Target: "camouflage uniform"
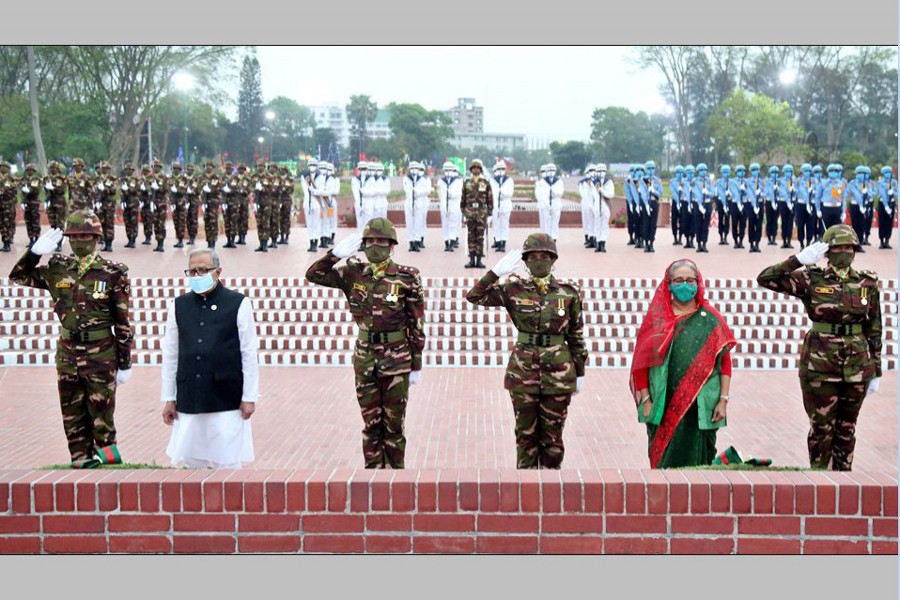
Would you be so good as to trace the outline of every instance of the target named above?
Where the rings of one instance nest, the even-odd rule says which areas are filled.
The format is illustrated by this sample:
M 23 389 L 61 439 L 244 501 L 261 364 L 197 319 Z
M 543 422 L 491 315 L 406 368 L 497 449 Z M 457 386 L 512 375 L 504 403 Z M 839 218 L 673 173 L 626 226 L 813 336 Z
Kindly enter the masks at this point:
M 587 351 L 583 336 L 582 292 L 575 282 L 559 281 L 550 274 L 547 289 L 543 292 L 532 277 L 525 279 L 512 274 L 504 283 L 498 283 L 498 276 L 489 270 L 467 294 L 467 300 L 475 305 L 505 307 L 518 332 L 517 341 L 507 365 L 504 384 L 511 396 L 516 422 L 517 468 L 560 468 L 564 456 L 563 429 L 571 396 L 576 390 L 576 378 L 584 376 Z M 556 246 L 549 234 L 532 234 L 526 239 L 523 254 L 532 251 L 546 251 L 556 256 Z
M 181 170 L 181 165 L 175 162 L 172 166 L 172 173 L 168 181 L 168 190 L 172 211 L 172 217 L 175 234 L 177 241 L 172 247 L 179 248 L 184 247 L 184 240 L 186 232 L 186 219 L 188 207 L 188 201 L 186 195 L 187 180 Z
M 150 246 L 153 235 L 154 217 L 154 196 L 152 186 L 155 180 L 149 165 L 146 164 L 141 166 L 141 176 L 139 185 L 140 195 L 140 218 L 143 224 L 143 228 L 145 239 L 141 244 Z
M 270 186 L 267 191 L 269 210 L 269 220 L 268 225 L 269 241 L 268 248 L 277 248 L 278 244 L 280 213 L 280 199 L 284 183 L 277 171 L 277 164 L 273 162 L 269 162 L 267 174 L 270 182 Z
M 152 194 L 154 207 L 153 214 L 155 238 L 157 242 L 157 247 L 153 250 L 159 252 L 164 252 L 164 241 L 166 237 L 166 223 L 168 212 L 168 205 L 169 201 L 168 194 L 168 179 L 165 175 L 163 169 L 163 165 L 158 161 L 153 164 L 153 177 L 158 189 L 152 190 Z
M 265 164 L 262 160 L 257 163 L 257 170 L 251 177 L 251 188 L 254 194 L 255 216 L 257 224 L 257 231 L 260 244 L 256 251 L 263 252 L 267 252 L 268 242 L 270 236 L 271 206 L 270 200 L 271 196 L 269 190 L 272 183 L 264 170 Z
M 67 202 L 68 182 L 66 176 L 61 173 L 60 168 L 60 164 L 56 161 L 51 161 L 48 166 L 49 173 L 43 180 L 43 186 L 45 190 L 45 208 L 50 228 L 64 229 L 67 213 Z
M 281 167 L 281 178 L 282 184 L 280 198 L 279 229 L 280 237 L 278 242 L 282 244 L 287 244 L 291 230 L 293 207 L 293 203 L 294 181 L 286 167 Z
M 878 278 L 874 272 L 849 268 L 844 278 L 833 267 L 803 266 L 795 255 L 785 261 L 764 270 L 758 277 L 758 283 L 764 287 L 796 297 L 802 301 L 814 327 L 806 333 L 801 353 L 799 374 L 804 405 L 810 420 L 808 447 L 811 467 L 820 469 L 851 470 L 855 444 L 855 426 L 869 379 L 881 376 L 882 324 Z M 831 246 L 849 244 L 859 249 L 858 238 L 848 225 L 836 225 L 826 230 L 823 241 Z
M 345 266 L 333 268 L 340 259 L 330 252 L 311 265 L 306 273 L 306 280 L 320 285 L 340 289 L 347 297 L 351 313 L 360 330 L 353 357 L 357 397 L 364 422 L 363 437 L 363 452 L 366 468 L 403 468 L 406 442 L 404 435 L 404 420 L 407 401 L 410 371 L 421 371 L 423 350 L 425 346 L 424 320 L 425 302 L 421 279 L 417 269 L 399 265 L 388 259 L 386 270 L 378 276 L 371 265 L 351 257 Z M 390 239 L 393 246 L 398 242 L 393 226 L 387 219 L 377 218 L 368 223 L 362 237 Z
M 236 248 L 235 242 L 237 225 L 237 189 L 239 181 L 238 175 L 233 170 L 233 165 L 230 161 L 225 163 L 224 178 L 224 183 L 223 188 L 228 186 L 228 191 L 222 190 L 222 207 L 224 226 L 227 241 L 224 247 L 229 248 Z
M 87 175 L 84 171 L 84 161 L 80 158 L 75 158 L 72 165 L 73 173 L 68 178 L 69 204 L 69 211 L 73 211 L 91 208 L 92 203 L 91 196 L 91 188 L 89 179 Z
M 54 309 L 62 326 L 56 352 L 58 388 L 65 432 L 72 461 L 89 460 L 97 451 L 116 446 L 116 431 L 113 420 L 117 371 L 130 369 L 133 335 L 129 319 L 130 285 L 126 266 L 103 258 L 95 251 L 87 259 L 90 263 L 83 275 L 79 275 L 78 266 L 84 259 L 56 254 L 52 255 L 47 265 L 38 266 L 41 257 L 27 250 L 10 272 L 10 280 L 18 284 L 48 290 L 54 302 Z M 92 233 L 98 240 L 102 234 L 99 219 L 89 211 L 78 211 L 69 216 L 65 233 Z
M 15 181 L 10 174 L 10 166 L 8 162 L 4 161 L 0 161 L 0 237 L 2 237 L 3 245 L 2 252 L 11 252 L 11 245 L 14 239 L 16 222 L 16 204 L 15 206 L 17 191 Z
M 121 191 L 120 202 L 127 239 L 126 248 L 134 248 L 138 234 L 138 218 L 140 210 L 141 198 L 139 191 L 141 180 L 134 176 L 134 168 L 130 163 L 124 164 L 124 175 L 121 180 L 119 187 Z
M 40 219 L 40 205 L 41 178 L 37 173 L 35 164 L 29 163 L 25 168 L 25 172 L 19 182 L 22 201 L 21 200 L 25 221 L 26 230 L 30 243 L 34 243 L 40 235 L 41 226 Z
M 94 185 L 95 197 L 95 211 L 101 222 L 105 244 L 104 251 L 112 251 L 112 244 L 115 234 L 116 198 L 117 183 L 116 178 L 109 174 L 110 164 L 103 160 L 100 164 L 100 173 Z
M 198 182 L 204 217 L 204 228 L 208 247 L 214 248 L 218 237 L 219 212 L 221 189 L 224 185 L 225 181 L 221 173 L 215 171 L 215 165 L 212 160 L 205 163 L 206 170 Z M 209 188 L 208 193 L 203 187 Z
M 484 254 L 484 242 L 486 223 L 493 210 L 493 193 L 488 179 L 482 175 L 477 180 L 473 177 L 467 178 L 464 182 L 460 205 L 464 217 L 466 221 L 468 234 L 468 249 L 471 261 L 465 266 L 483 268 L 484 265 L 481 260 Z M 470 171 L 477 166 L 483 168 L 482 161 L 475 159 L 470 167 Z
M 200 195 L 202 184 L 195 175 L 195 168 L 193 164 L 188 164 L 186 167 L 185 183 L 187 200 L 187 232 L 189 239 L 189 245 L 193 245 L 197 236 L 199 228 L 198 214 L 201 201 Z
M 247 166 L 243 163 L 238 164 L 238 179 L 239 183 L 236 195 L 237 209 L 237 218 L 236 233 L 238 237 L 236 244 L 241 245 L 246 245 L 246 237 L 249 227 L 249 196 L 252 190 L 251 178 L 247 171 Z

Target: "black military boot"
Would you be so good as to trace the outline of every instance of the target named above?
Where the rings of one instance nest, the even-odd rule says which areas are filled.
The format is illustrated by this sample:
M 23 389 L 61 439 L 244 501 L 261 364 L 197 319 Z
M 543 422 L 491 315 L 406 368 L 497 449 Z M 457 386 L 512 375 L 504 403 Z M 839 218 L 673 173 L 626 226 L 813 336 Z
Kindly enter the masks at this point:
M 596 248 L 597 246 L 597 242 L 596 237 L 590 235 L 589 239 L 589 243 L 588 248 Z
M 452 249 L 451 242 L 448 240 L 447 240 L 443 243 L 445 244 L 444 251 L 446 252 L 450 252 L 454 251 Z
M 184 247 L 184 243 L 182 238 L 178 238 L 177 243 L 172 246 L 175 248 L 182 248 Z
M 317 241 L 313 239 L 310 239 L 309 244 L 308 252 L 316 252 L 317 250 Z
M 3 246 L 0 250 L 0 251 L 5 252 L 10 252 L 11 250 L 11 243 L 7 241 L 3 242 Z
M 419 252 L 418 246 L 417 246 L 416 242 L 410 240 L 409 245 L 409 251 L 412 252 Z
M 628 245 L 635 245 L 633 234 L 630 234 L 629 236 L 629 240 L 627 244 Z
M 289 235 L 290 234 L 284 234 L 282 242 L 282 244 L 287 245 L 288 245 Z
M 454 238 L 456 239 L 452 240 L 452 244 L 453 248 L 459 248 L 459 242 L 458 238 Z
M 134 238 L 130 237 L 128 237 L 128 241 L 127 242 L 124 246 L 124 248 L 134 248 Z
M 240 235 L 238 240 L 237 243 L 239 245 L 246 245 L 245 236 L 246 235 Z
M 61 252 L 62 246 L 62 242 L 57 243 L 56 252 Z
M 265 241 L 261 241 L 259 246 L 256 250 L 255 248 L 255 252 L 268 252 L 268 250 L 267 245 Z
M 425 249 L 424 241 L 424 237 L 422 237 L 418 242 L 418 246 L 420 250 L 423 249 Z
M 229 236 L 228 235 L 226 244 L 222 247 L 227 248 L 236 248 L 236 246 L 234 243 L 234 236 Z
M 642 249 L 643 247 L 643 240 L 638 238 L 634 245 L 636 249 Z
M 334 246 L 335 237 L 335 233 L 332 233 L 329 238 L 330 245 Z
M 474 252 L 469 254 L 470 259 L 468 263 L 465 266 L 465 268 L 475 268 L 476 266 L 475 256 Z
M 151 245 L 151 236 L 149 235 L 145 235 L 145 239 L 142 243 L 142 245 Z
M 268 248 L 273 249 L 277 249 L 278 245 L 275 239 L 274 238 L 270 238 L 268 246 Z
M 693 249 L 694 247 L 693 242 L 693 238 L 690 236 L 686 236 L 686 242 L 684 246 L 685 249 Z
M 153 249 L 154 252 L 163 252 L 164 250 L 164 244 L 163 240 L 159 240 L 158 239 L 156 248 Z
M 485 266 L 483 263 L 482 259 L 482 255 L 478 254 L 480 255 L 476 255 L 477 260 L 475 266 L 478 268 L 485 268 Z
M 595 252 L 600 252 L 605 253 L 606 251 L 606 242 L 602 241 L 598 241 L 597 244 L 597 248 L 596 246 Z
M 208 248 L 215 248 L 216 244 L 216 241 L 214 240 L 208 240 Z
M 109 252 L 113 251 L 112 244 L 112 240 L 106 240 L 105 243 L 105 247 L 104 245 L 103 251 L 107 251 Z
M 507 241 L 505 240 L 500 243 L 500 251 L 505 253 L 506 251 L 506 247 Z
M 188 245 L 194 245 L 195 243 L 195 237 L 192 236 L 189 238 Z
M 866 252 L 864 248 L 860 247 L 858 251 L 856 251 L 860 253 L 864 253 Z
M 652 241 L 648 242 L 645 248 L 645 252 L 651 253 L 655 253 L 655 249 Z

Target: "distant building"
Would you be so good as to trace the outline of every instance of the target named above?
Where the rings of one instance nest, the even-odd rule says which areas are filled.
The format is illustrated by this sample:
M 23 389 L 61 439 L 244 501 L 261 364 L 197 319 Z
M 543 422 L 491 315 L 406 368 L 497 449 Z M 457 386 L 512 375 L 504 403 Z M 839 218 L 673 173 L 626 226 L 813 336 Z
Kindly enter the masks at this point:
M 504 151 L 511 153 L 520 150 L 525 149 L 525 136 L 518 134 L 473 133 L 472 133 L 457 133 L 449 142 L 454 146 L 461 149 L 473 149 L 477 146 L 482 146 L 497 151 Z
M 316 127 L 330 129 L 334 132 L 339 145 L 348 147 L 352 138 L 354 137 L 353 126 L 348 119 L 345 106 L 334 104 L 310 107 L 316 120 Z M 392 135 L 389 125 L 391 111 L 387 109 L 379 109 L 373 121 L 366 124 L 366 137 L 376 139 L 388 139 Z
M 443 111 L 446 114 L 451 117 L 453 130 L 458 134 L 466 134 L 479 133 L 483 132 L 483 107 L 475 106 L 475 98 L 459 98 L 456 107 Z

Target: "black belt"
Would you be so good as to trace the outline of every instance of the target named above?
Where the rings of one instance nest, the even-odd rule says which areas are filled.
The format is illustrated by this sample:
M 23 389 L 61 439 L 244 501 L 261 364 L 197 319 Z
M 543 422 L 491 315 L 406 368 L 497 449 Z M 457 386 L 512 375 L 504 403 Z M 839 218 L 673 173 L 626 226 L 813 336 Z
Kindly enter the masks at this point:
M 93 341 L 96 341 L 112 337 L 112 333 L 109 328 L 86 330 L 71 331 L 61 327 L 60 332 L 61 338 L 70 341 L 77 343 L 85 343 Z
M 821 322 L 812 322 L 812 330 L 821 333 L 829 333 L 833 335 L 847 336 L 859 334 L 863 333 L 863 325 L 858 323 L 848 324 L 837 324 Z
M 400 341 L 406 339 L 406 333 L 403 331 L 360 331 L 358 335 L 358 339 L 369 343 L 378 343 L 382 344 Z
M 563 344 L 565 341 L 565 336 L 561 334 L 539 334 L 523 332 L 518 332 L 517 338 L 517 342 L 521 344 L 544 347 L 559 345 Z

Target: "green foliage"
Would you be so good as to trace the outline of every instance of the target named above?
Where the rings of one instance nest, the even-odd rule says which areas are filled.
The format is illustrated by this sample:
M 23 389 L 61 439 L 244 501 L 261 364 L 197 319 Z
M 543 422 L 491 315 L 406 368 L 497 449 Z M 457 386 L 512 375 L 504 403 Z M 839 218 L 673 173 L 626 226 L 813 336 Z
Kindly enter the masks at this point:
M 283 95 L 275 98 L 266 105 L 266 110 L 274 112 L 274 118 L 270 121 L 266 121 L 262 134 L 266 140 L 266 144 L 271 146 L 272 160 L 281 160 L 296 159 L 301 151 L 310 152 L 312 139 L 307 133 L 315 127 L 315 120 L 312 110 Z
M 559 169 L 569 172 L 577 170 L 584 170 L 585 166 L 590 160 L 590 152 L 587 146 L 583 142 L 577 141 L 570 141 L 565 143 L 553 142 L 549 145 L 553 157 L 553 161 Z
M 595 155 L 601 157 L 608 163 L 643 162 L 649 159 L 660 160 L 664 147 L 664 130 L 661 122 L 652 120 L 645 112 L 633 113 L 624 107 L 609 107 L 595 110 L 593 114 L 591 141 L 593 142 Z
M 448 141 L 453 135 L 450 117 L 438 109 L 430 111 L 417 104 L 403 104 L 391 103 L 388 107 L 391 111 L 390 128 L 392 132 L 397 154 L 391 157 L 399 167 L 413 160 L 432 160 L 434 156 L 445 156 L 449 146 Z
M 352 95 L 346 107 L 347 118 L 351 125 L 351 133 L 356 139 L 354 156 L 366 152 L 366 143 L 367 123 L 374 121 L 378 111 L 377 104 L 367 95 Z

